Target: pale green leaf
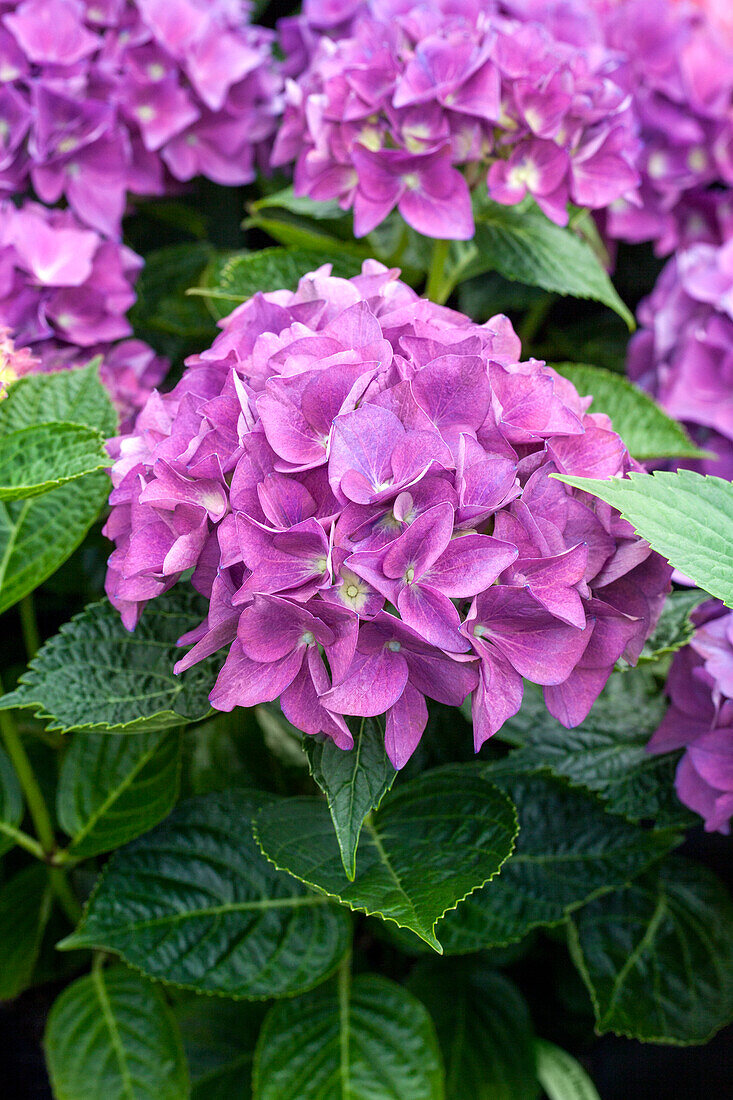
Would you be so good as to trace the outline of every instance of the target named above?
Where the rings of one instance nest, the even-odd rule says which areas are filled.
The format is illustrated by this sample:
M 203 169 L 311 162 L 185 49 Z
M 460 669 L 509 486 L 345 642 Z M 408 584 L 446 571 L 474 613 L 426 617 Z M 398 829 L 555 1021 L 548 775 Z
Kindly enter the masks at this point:
M 537 1039 L 535 1046 L 538 1079 L 550 1100 L 601 1100 L 599 1095 L 591 1079 L 577 1060 L 565 1050 L 543 1039 Z
M 41 423 L 62 422 L 83 425 L 108 437 L 116 434 L 118 419 L 108 393 L 99 376 L 101 357 L 97 357 L 84 367 L 48 373 L 28 374 L 11 385 L 7 398 L 0 403 L 0 436 Z
M 191 1093 L 178 1025 L 160 990 L 140 976 L 121 967 L 103 968 L 95 967 L 93 972 L 69 985 L 55 1002 L 49 1015 L 44 1038 L 44 1048 L 54 1096 L 58 1100 L 185 1100 Z
M 365 819 L 356 855 L 356 873 L 353 882 L 346 877 L 338 844 L 327 807 L 319 798 L 292 798 L 268 804 L 257 816 L 256 835 L 262 849 L 274 865 L 353 909 L 382 917 L 411 930 L 438 952 L 443 951 L 434 931 L 435 923 L 448 910 L 495 875 L 512 850 L 516 829 L 515 809 L 508 797 L 475 774 L 465 776 L 456 799 L 453 777 L 430 772 L 397 788 L 384 798 L 379 809 Z
M 15 997 L 29 985 L 40 948 L 42 937 L 51 909 L 51 894 L 47 867 L 41 863 L 34 862 L 0 886 L 0 1001 Z
M 252 818 L 267 796 L 239 789 L 201 796 L 179 806 L 163 824 L 114 854 L 93 893 L 79 929 L 60 945 L 65 949 L 94 946 L 119 953 L 126 961 L 153 978 L 195 990 L 232 997 L 265 998 L 292 994 L 312 987 L 334 970 L 348 947 L 349 925 L 347 914 L 307 890 L 291 876 L 279 872 L 262 855 L 252 837 Z
M 0 435 L 0 501 L 12 501 L 25 499 L 43 494 L 56 487 L 78 479 L 89 473 L 107 468 L 111 464 L 104 448 L 104 439 L 100 433 L 82 425 L 58 422 L 35 425 Z
M 705 867 L 680 859 L 670 859 L 659 865 L 655 872 L 584 907 L 569 923 L 570 950 L 592 997 L 598 1033 L 610 1032 L 647 1042 L 678 1044 L 705 1044 L 718 1030 L 733 1020 L 733 906 L 725 888 Z
M 631 473 L 628 477 L 603 480 L 554 475 L 564 482 L 598 497 L 617 509 L 635 528 L 638 534 L 697 586 L 724 602 L 729 607 L 733 607 L 733 483 L 687 470 L 679 470 L 675 473 L 658 471 L 653 474 Z
M 57 793 L 57 815 L 60 826 L 71 837 L 70 852 L 75 858 L 86 858 L 118 847 L 150 829 L 170 813 L 176 802 L 180 776 L 181 734 L 158 731 L 133 737 L 114 737 L 106 734 L 76 733 L 63 759 Z
M 443 1075 L 434 1027 L 424 1006 L 406 990 L 385 978 L 365 973 L 348 982 L 330 983 L 298 999 L 280 1002 L 268 1013 L 257 1045 L 253 1085 L 254 1100 L 396 1100 L 444 1100 Z

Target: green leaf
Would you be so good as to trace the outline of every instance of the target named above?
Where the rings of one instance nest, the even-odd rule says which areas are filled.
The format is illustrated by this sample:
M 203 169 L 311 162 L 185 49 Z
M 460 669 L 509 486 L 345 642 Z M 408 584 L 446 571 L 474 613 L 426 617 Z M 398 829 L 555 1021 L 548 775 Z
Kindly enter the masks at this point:
M 590 245 L 568 228 L 562 228 L 552 223 L 535 205 L 505 206 L 481 196 L 475 212 L 476 230 L 473 241 L 453 246 L 454 267 L 453 278 L 456 283 L 488 271 L 496 271 L 506 278 L 563 295 L 596 300 L 610 307 L 624 319 L 630 329 L 634 328 L 634 316 L 619 297 L 608 275 Z
M 257 1002 L 231 1001 L 192 994 L 185 996 L 174 1008 L 182 1036 L 192 1084 L 191 1100 L 251 1100 L 251 1080 L 255 1046 L 265 1011 L 264 1005 Z
M 438 918 L 495 875 L 512 850 L 516 829 L 515 807 L 505 795 L 476 774 L 465 776 L 457 800 L 453 777 L 428 773 L 390 792 L 377 811 L 366 818 L 357 850 L 356 873 L 353 883 L 345 875 L 340 852 L 327 807 L 319 798 L 291 798 L 267 805 L 257 816 L 255 833 L 263 851 L 276 866 L 353 909 L 376 915 L 410 929 L 439 953 L 443 950 L 433 930 Z
M 181 734 L 158 731 L 134 737 L 112 737 L 106 734 L 77 733 L 63 759 L 57 794 L 57 815 L 60 826 L 71 837 L 70 852 L 75 858 L 86 858 L 118 847 L 150 829 L 170 813 L 176 802 L 180 776 Z
M 455 960 L 448 969 L 443 962 L 428 960 L 419 963 L 410 975 L 409 988 L 429 1010 L 436 1026 L 445 1066 L 447 1100 L 534 1100 L 539 1091 L 535 1071 L 534 1036 L 527 1004 L 514 984 L 478 959 Z
M 669 859 L 643 879 L 595 901 L 580 911 L 569 924 L 570 950 L 588 988 L 594 1007 L 598 1033 L 611 1032 L 648 1042 L 679 1044 L 704 1043 L 733 1019 L 733 906 L 723 885 L 703 866 L 680 859 Z
M 667 457 L 701 458 L 706 453 L 694 444 L 680 423 L 668 416 L 650 396 L 620 374 L 591 365 L 565 362 L 551 364 L 559 373 L 572 382 L 581 396 L 593 396 L 590 412 L 607 414 L 632 455 L 640 462 Z
M 281 244 L 293 249 L 304 249 L 318 254 L 324 262 L 347 256 L 363 259 L 369 258 L 373 251 L 367 243 L 353 240 L 353 221 L 350 211 L 344 211 L 334 202 L 316 202 L 306 197 L 296 197 L 291 186 L 275 194 L 269 195 L 251 204 L 249 208 L 250 215 L 245 224 L 245 228 L 256 227 L 267 233 Z
M 438 925 L 436 932 L 448 954 L 462 954 L 519 940 L 533 928 L 560 924 L 567 914 L 598 893 L 615 888 L 638 875 L 668 851 L 674 839 L 669 832 L 644 831 L 621 818 L 607 815 L 596 799 L 582 791 L 568 788 L 564 783 L 546 774 L 511 774 L 511 759 L 506 765 L 484 767 L 481 772 L 508 793 L 516 805 L 520 827 L 515 853 L 504 865 L 499 876 L 464 901 Z M 454 791 L 464 781 L 461 774 L 475 767 L 444 769 L 454 777 Z
M 382 977 L 366 973 L 349 982 L 330 983 L 302 997 L 276 1004 L 265 1019 L 256 1051 L 252 1091 L 256 1100 L 369 1100 L 444 1100 L 443 1076 L 435 1030 L 425 1007 L 402 987 Z
M 550 1100 L 601 1100 L 599 1095 L 591 1079 L 577 1060 L 565 1050 L 543 1039 L 538 1039 L 535 1046 L 538 1079 Z
M 63 991 L 51 1009 L 44 1038 L 44 1048 L 54 1096 L 59 1100 L 181 1100 L 189 1096 L 190 1088 L 180 1035 L 174 1017 L 160 990 L 140 976 L 121 967 L 106 969 L 96 966 L 92 973 L 79 979 Z
M 14 846 L 14 839 L 3 832 L 3 825 L 13 830 L 19 826 L 22 820 L 24 809 L 23 797 L 19 782 L 12 764 L 4 749 L 0 746 L 0 855 Z
M 51 909 L 51 892 L 49 884 L 47 866 L 34 862 L 0 887 L 0 1001 L 15 997 L 28 986 L 40 948 L 42 937 Z
M 0 405 L 0 436 L 41 423 L 62 422 L 83 425 L 108 437 L 116 434 L 118 423 L 117 415 L 106 389 L 99 379 L 101 357 L 97 357 L 84 367 L 48 373 L 26 375 L 11 385 L 7 398 Z
M 250 208 L 253 213 L 258 213 L 264 209 L 278 208 L 302 217 L 307 217 L 317 220 L 346 220 L 350 218 L 349 212 L 342 209 L 336 200 L 328 201 L 317 201 L 307 196 L 296 196 L 293 187 L 289 186 L 277 192 L 268 195 L 252 203 Z
M 0 502 L 0 615 L 37 587 L 59 568 L 81 543 L 97 518 L 109 495 L 110 481 L 105 473 L 95 472 L 54 489 L 42 496 L 14 502 Z
M 337 748 L 330 739 L 318 740 L 313 737 L 305 737 L 304 744 L 312 776 L 326 796 L 347 877 L 352 881 L 355 877 L 356 851 L 364 819 L 373 810 L 378 808 L 385 793 L 391 788 L 397 773 L 385 751 L 384 726 L 378 718 L 363 718 L 354 734 L 354 748 L 348 752 Z
M 667 655 L 673 654 L 691 641 L 695 628 L 691 618 L 692 612 L 709 598 L 706 594 L 694 588 L 671 592 L 666 600 L 655 629 L 645 643 L 639 658 L 639 663 L 655 662 Z
M 285 289 L 295 290 L 301 278 L 307 273 L 321 266 L 326 260 L 322 252 L 304 249 L 273 247 L 254 252 L 239 252 L 230 256 L 216 272 L 216 281 L 213 285 L 191 288 L 188 294 L 206 297 L 213 304 L 217 303 L 213 312 L 219 319 L 228 315 L 238 304 L 247 300 L 257 293 Z M 337 254 L 327 260 L 333 264 L 333 274 L 345 278 L 360 274 L 361 261 Z
M 75 729 L 129 733 L 148 732 L 177 726 L 204 718 L 210 711 L 208 696 L 218 668 L 216 656 L 175 677 L 173 667 L 180 654 L 176 640 L 204 617 L 204 601 L 183 585 L 157 599 L 131 634 L 124 628 L 118 612 L 106 601 L 91 604 L 42 647 L 14 692 L 0 698 L 0 709 L 28 706 L 48 721 L 48 729 L 66 732 Z
M 56 487 L 78 479 L 89 473 L 109 467 L 110 460 L 104 448 L 104 440 L 100 433 L 82 425 L 56 422 L 36 425 L 0 435 L 0 501 L 12 501 L 25 499 L 43 494 Z
M 733 483 L 687 470 L 679 470 L 674 473 L 657 471 L 653 474 L 631 473 L 628 477 L 603 480 L 555 475 L 559 480 L 598 497 L 617 509 L 635 528 L 638 534 L 696 585 L 733 608 Z
M 679 801 L 674 790 L 675 756 L 651 756 L 645 747 L 661 721 L 667 705 L 653 676 L 641 670 L 613 673 L 606 687 L 586 718 L 579 726 L 569 730 L 550 715 L 544 703 L 541 689 L 527 683 L 521 711 L 506 723 L 501 732 L 501 737 L 521 746 L 508 760 L 517 769 L 545 766 L 574 785 L 589 788 L 604 800 L 609 811 L 626 816 L 631 820 L 654 819 L 658 825 L 688 825 L 694 819 Z
M 335 969 L 347 949 L 349 932 L 348 916 L 276 869 L 262 856 L 252 837 L 252 819 L 266 797 L 259 792 L 234 790 L 197 797 L 181 805 L 163 824 L 114 854 L 93 893 L 79 929 L 59 945 L 64 949 L 93 946 L 119 953 L 127 962 L 154 978 L 194 990 L 234 997 L 264 998 L 298 993 L 318 983 Z
M 190 241 L 171 245 L 147 253 L 144 267 L 136 283 L 137 300 L 128 317 L 136 335 L 151 344 L 159 354 L 167 355 L 174 362 L 180 361 L 185 355 L 210 343 L 216 333 L 212 318 L 202 302 L 186 296 L 186 291 L 198 283 L 213 254 L 212 245 L 206 241 Z

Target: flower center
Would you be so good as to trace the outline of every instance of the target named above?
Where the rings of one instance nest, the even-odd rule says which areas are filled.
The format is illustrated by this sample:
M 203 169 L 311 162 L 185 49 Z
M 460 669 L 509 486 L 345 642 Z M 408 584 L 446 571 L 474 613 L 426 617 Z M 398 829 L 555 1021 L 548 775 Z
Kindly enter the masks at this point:
M 310 631 L 305 631 L 301 637 L 302 643 L 307 646 L 315 644 L 315 639 L 314 634 Z
M 346 588 L 346 596 L 350 599 L 355 599 L 359 594 L 359 590 L 356 584 L 349 584 Z
M 397 653 L 401 650 L 401 643 L 395 640 L 391 640 L 387 643 L 386 647 L 389 651 Z
M 152 121 L 156 116 L 156 111 L 154 107 L 150 105 L 142 105 L 137 108 L 136 114 L 140 121 L 147 122 Z
M 410 565 L 407 569 L 405 573 L 405 579 L 408 584 L 413 582 L 415 574 L 414 566 Z
M 405 187 L 409 190 L 414 191 L 419 190 L 420 186 L 420 177 L 415 173 L 408 173 L 403 176 L 403 182 Z

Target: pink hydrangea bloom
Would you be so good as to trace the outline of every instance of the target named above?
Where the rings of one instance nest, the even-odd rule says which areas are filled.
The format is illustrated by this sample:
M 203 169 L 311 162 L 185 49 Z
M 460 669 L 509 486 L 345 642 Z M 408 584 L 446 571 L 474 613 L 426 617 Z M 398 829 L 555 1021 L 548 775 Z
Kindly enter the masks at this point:
M 681 801 L 704 818 L 706 830 L 728 833 L 733 812 L 733 614 L 718 602 L 709 602 L 692 616 L 699 625 L 690 644 L 675 655 L 668 678 L 666 690 L 671 702 L 669 710 L 648 745 L 648 752 L 663 753 L 684 748 L 684 753 L 677 767 L 675 787 Z
M 733 480 L 733 243 L 732 239 L 722 247 L 699 244 L 677 254 L 665 266 L 651 295 L 640 304 L 638 311 L 640 327 L 629 345 L 628 372 L 631 378 L 651 393 L 672 416 L 683 421 L 698 441 L 718 456 L 716 460 L 704 460 L 702 470 Z
M 29 348 L 16 348 L 10 330 L 6 327 L 0 325 L 0 400 L 7 395 L 7 387 L 23 375 L 34 372 L 39 366 L 39 362 L 33 355 Z
M 70 210 L 52 210 L 28 201 L 18 208 L 8 200 L 0 201 L 0 324 L 12 332 L 16 341 L 29 346 L 37 362 L 35 369 L 48 371 L 87 363 L 102 354 L 101 374 L 125 425 L 165 376 L 168 364 L 140 341 L 128 339 L 132 330 L 125 315 L 135 300 L 133 283 L 144 261 L 124 245 L 103 239 L 99 233 L 82 225 Z
M 631 162 L 636 152 L 627 92 L 615 81 L 619 61 L 602 43 L 600 29 L 591 12 L 566 20 L 555 3 L 502 3 L 491 0 L 366 0 L 326 5 L 309 3 L 300 19 L 283 21 L 281 40 L 289 73 L 302 72 L 287 84 L 285 115 L 274 146 L 272 164 L 295 163 L 295 192 L 319 200 L 336 199 L 344 209 L 353 207 L 356 236 L 368 234 L 396 207 L 413 229 L 436 238 L 469 239 L 474 234 L 469 185 L 485 179 L 492 199 L 513 205 L 529 194 L 553 221 L 565 225 L 568 202 L 599 209 L 634 190 L 639 178 Z
M 212 348 L 192 358 L 175 390 L 151 396 L 132 431 L 116 441 L 108 536 L 116 544 L 108 565 L 107 592 L 131 630 L 146 604 L 192 570 L 191 584 L 210 601 L 207 620 L 180 640 L 193 646 L 177 667 L 180 671 L 223 648 L 227 655 L 210 700 L 223 711 L 278 698 L 289 720 L 309 734 L 324 733 L 345 749 L 352 744 L 346 716 L 386 714 L 387 749 L 399 768 L 413 752 L 427 721 L 426 697 L 454 706 L 472 695 L 476 748 L 521 705 L 523 677 L 545 686 L 548 709 L 568 726 L 582 721 L 620 656 L 635 661 L 669 587 L 669 568 L 608 506 L 551 478 L 553 471 L 603 477 L 623 475 L 633 464 L 606 417 L 586 412 L 589 401 L 541 361 L 522 362 L 519 340 L 503 315 L 481 325 L 421 298 L 380 263 L 366 260 L 361 275 L 349 280 L 331 277 L 329 264 L 302 278 L 297 290 L 258 294 L 227 317 Z
M 256 159 L 273 131 L 280 108 L 281 78 L 271 56 L 272 31 L 249 25 L 249 4 L 244 0 L 21 0 L 0 2 L 0 192 L 25 193 L 30 183 L 41 201 L 52 204 L 64 197 L 82 221 L 108 236 L 118 237 L 127 194 L 162 194 L 174 180 L 188 180 L 199 173 L 225 185 L 247 183 L 254 179 Z

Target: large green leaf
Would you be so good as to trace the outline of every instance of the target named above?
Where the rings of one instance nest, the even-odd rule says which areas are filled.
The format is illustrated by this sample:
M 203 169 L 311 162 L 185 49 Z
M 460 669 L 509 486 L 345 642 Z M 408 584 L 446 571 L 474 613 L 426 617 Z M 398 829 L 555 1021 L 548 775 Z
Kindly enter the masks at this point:
M 641 537 L 698 586 L 724 602 L 729 607 L 733 607 L 733 483 L 687 470 L 674 472 L 657 472 L 653 474 L 631 473 L 627 478 L 603 480 L 555 475 L 564 482 L 600 498 L 619 510 L 633 525 Z
M 208 696 L 217 674 L 217 657 L 210 658 L 177 677 L 172 669 L 180 654 L 176 644 L 178 638 L 202 619 L 206 605 L 188 586 L 181 586 L 155 600 L 133 632 L 126 631 L 116 610 L 106 601 L 91 604 L 42 647 L 14 692 L 0 698 L 0 708 L 28 707 L 39 713 L 53 730 L 69 731 L 75 729 L 132 733 L 164 729 L 202 719 L 210 712 Z
M 3 826 L 7 826 L 12 831 L 20 825 L 23 816 L 24 806 L 21 788 L 12 764 L 4 749 L 0 746 L 0 856 L 14 845 L 13 837 L 3 832 Z
M 108 394 L 99 377 L 100 358 L 96 358 L 85 367 L 49 373 L 25 375 L 11 386 L 7 397 L 0 405 L 0 436 L 41 423 L 62 422 L 83 425 L 108 437 L 114 435 L 117 429 L 117 415 Z
M 47 867 L 41 863 L 34 863 L 18 873 L 0 887 L 0 1001 L 15 997 L 26 988 L 29 983 L 39 951 L 43 934 L 51 909 L 51 894 Z
M 255 1046 L 266 1007 L 260 1002 L 233 1001 L 191 994 L 184 996 L 174 1009 L 181 1031 L 192 1084 L 191 1100 L 251 1100 L 251 1080 Z
M 681 1044 L 703 1043 L 733 1019 L 733 907 L 725 887 L 704 867 L 679 859 L 670 859 L 639 881 L 596 900 L 581 910 L 569 924 L 570 949 L 592 997 L 598 1033 L 611 1032 L 649 1042 Z
M 452 776 L 428 773 L 390 792 L 377 811 L 366 817 L 357 852 L 355 878 L 351 882 L 345 875 L 340 851 L 327 808 L 321 799 L 295 798 L 269 803 L 256 817 L 256 836 L 263 850 L 276 866 L 353 909 L 382 917 L 411 930 L 438 952 L 443 950 L 433 930 L 437 920 L 448 910 L 495 875 L 512 850 L 517 827 L 514 807 L 505 794 L 474 773 L 463 777 L 458 799 Z
M 57 794 L 57 815 L 60 826 L 71 837 L 70 852 L 75 858 L 86 858 L 118 847 L 150 829 L 171 812 L 176 801 L 180 776 L 181 734 L 157 731 L 134 737 L 114 737 L 104 734 L 77 733 L 63 759 Z
M 475 204 L 476 232 L 471 242 L 454 244 L 451 251 L 453 271 L 449 274 L 454 284 L 487 271 L 496 271 L 507 279 L 561 294 L 600 301 L 618 313 L 632 329 L 634 325 L 633 315 L 621 300 L 599 259 L 589 244 L 572 230 L 555 225 L 533 204 L 524 203 L 514 207 L 504 206 L 481 196 Z
M 280 1002 L 268 1013 L 258 1041 L 253 1082 L 254 1100 L 409 1100 L 444 1100 L 443 1075 L 434 1027 L 424 1006 L 402 987 L 382 977 L 365 973 L 348 982 L 330 983 L 298 999 Z
M 645 643 L 639 658 L 639 664 L 658 661 L 663 657 L 673 654 L 691 641 L 695 628 L 691 618 L 692 612 L 709 597 L 695 588 L 671 592 L 666 600 L 655 629 Z
M 60 486 L 41 496 L 19 501 L 0 502 L 0 615 L 37 587 L 59 568 L 80 544 L 97 518 L 109 495 L 110 485 L 109 477 L 100 471 Z
M 599 1095 L 591 1079 L 577 1060 L 565 1050 L 545 1040 L 537 1040 L 535 1046 L 538 1079 L 550 1100 L 601 1100 Z
M 59 1100 L 162 1100 L 186 1100 L 190 1092 L 188 1074 L 177 1024 L 160 990 L 139 975 L 116 965 L 108 970 L 98 967 L 66 988 L 51 1008 L 44 1038 L 44 1048 L 54 1096 Z
M 661 721 L 667 705 L 653 676 L 642 670 L 615 673 L 585 720 L 570 731 L 550 715 L 543 701 L 541 689 L 527 684 L 521 711 L 506 723 L 501 732 L 501 737 L 521 746 L 509 759 L 515 767 L 547 766 L 557 775 L 597 793 L 606 803 L 608 809 L 636 821 L 647 818 L 653 819 L 660 825 L 688 825 L 694 819 L 679 801 L 674 790 L 675 756 L 651 756 L 645 749 L 649 740 Z
M 623 376 L 615 372 L 587 364 L 567 363 L 552 363 L 557 371 L 573 383 L 581 396 L 593 396 L 590 412 L 607 414 L 612 420 L 614 428 L 622 438 L 631 454 L 640 462 L 667 457 L 699 457 L 704 453 L 692 441 L 680 423 L 668 416 L 652 398 Z
M 198 991 L 237 997 L 265 998 L 300 992 L 318 983 L 336 967 L 347 948 L 349 929 L 348 915 L 307 890 L 291 876 L 280 873 L 262 856 L 252 837 L 252 820 L 266 795 L 239 790 L 203 795 L 181 805 L 163 824 L 114 854 L 96 888 L 78 930 L 61 943 L 64 950 L 91 945 L 116 952 L 150 976 Z
M 129 318 L 136 336 L 147 341 L 160 353 L 177 363 L 189 353 L 209 345 L 216 334 L 213 319 L 202 301 L 187 296 L 186 290 L 198 284 L 207 265 L 211 261 L 213 250 L 209 242 L 199 240 L 165 246 L 147 253 L 145 257 L 145 265 L 136 283 L 137 301 L 130 311 Z
M 354 748 L 348 752 L 337 748 L 330 739 L 318 740 L 314 737 L 305 737 L 304 744 L 312 776 L 326 796 L 347 877 L 351 880 L 355 878 L 356 851 L 363 822 L 368 813 L 378 808 L 385 793 L 391 788 L 397 773 L 386 753 L 383 724 L 380 719 L 363 718 L 354 734 Z
M 531 1100 L 539 1093 L 535 1069 L 534 1036 L 528 1008 L 516 986 L 505 977 L 473 957 L 469 960 L 454 960 L 449 968 L 442 962 L 427 960 L 419 963 L 410 976 L 409 987 L 429 1010 L 436 1027 L 445 1065 L 446 1100 Z
M 54 488 L 109 466 L 110 460 L 104 448 L 104 439 L 100 433 L 85 426 L 71 423 L 53 422 L 35 425 L 0 435 L 0 501 L 22 500 L 43 494 Z
M 617 887 L 643 872 L 650 863 L 664 855 L 675 840 L 668 832 L 645 831 L 619 817 L 608 815 L 594 797 L 544 773 L 512 774 L 510 760 L 507 767 L 487 765 L 482 773 L 509 793 L 517 808 L 520 828 L 515 853 L 504 865 L 499 876 L 465 900 L 439 923 L 435 931 L 448 954 L 461 954 L 518 941 L 533 928 L 560 924 L 568 913 L 598 893 Z M 454 790 L 460 790 L 463 776 L 471 767 L 444 769 L 454 776 Z

